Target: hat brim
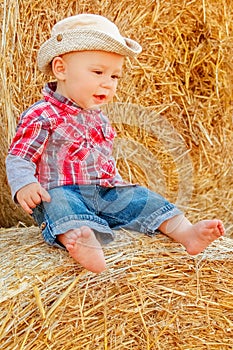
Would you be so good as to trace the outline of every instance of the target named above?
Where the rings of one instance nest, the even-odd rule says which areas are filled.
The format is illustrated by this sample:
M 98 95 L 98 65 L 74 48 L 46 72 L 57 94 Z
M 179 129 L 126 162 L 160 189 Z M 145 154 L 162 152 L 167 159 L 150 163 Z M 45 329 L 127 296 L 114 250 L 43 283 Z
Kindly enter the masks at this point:
M 41 71 L 46 74 L 50 75 L 52 74 L 51 65 L 53 58 L 63 54 L 75 51 L 98 50 L 117 53 L 124 56 L 133 57 L 139 54 L 142 49 L 140 45 L 135 41 L 131 39 L 122 37 L 122 42 L 119 41 L 103 32 L 94 30 L 76 29 L 65 32 L 56 35 L 47 40 L 41 47 L 38 53 L 38 66 Z

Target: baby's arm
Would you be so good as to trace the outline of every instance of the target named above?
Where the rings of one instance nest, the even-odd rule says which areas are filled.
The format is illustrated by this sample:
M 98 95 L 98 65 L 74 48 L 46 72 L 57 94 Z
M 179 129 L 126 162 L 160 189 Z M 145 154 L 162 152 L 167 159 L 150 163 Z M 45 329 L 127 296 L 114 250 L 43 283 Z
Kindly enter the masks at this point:
M 47 114 L 43 115 L 42 110 L 44 108 L 39 108 L 37 103 L 21 115 L 20 121 L 10 147 L 6 161 L 7 180 L 10 186 L 13 200 L 21 205 L 24 210 L 30 214 L 32 213 L 32 208 L 35 208 L 42 200 L 49 201 L 50 197 L 47 191 L 40 185 L 36 176 L 37 170 L 37 165 L 46 146 L 51 130 L 51 125 L 50 121 L 47 117 Z
M 27 185 L 22 188 L 16 193 L 16 197 L 17 201 L 21 206 L 27 213 L 32 214 L 32 208 L 34 208 L 42 201 L 50 202 L 50 198 L 51 199 L 49 194 L 38 182 L 34 182 Z
M 48 192 L 40 185 L 35 176 L 35 164 L 20 157 L 9 154 L 6 159 L 6 168 L 8 180 L 11 190 L 14 201 L 19 203 L 22 207 L 27 213 L 32 214 L 31 208 L 35 208 L 41 201 L 50 201 L 50 197 Z

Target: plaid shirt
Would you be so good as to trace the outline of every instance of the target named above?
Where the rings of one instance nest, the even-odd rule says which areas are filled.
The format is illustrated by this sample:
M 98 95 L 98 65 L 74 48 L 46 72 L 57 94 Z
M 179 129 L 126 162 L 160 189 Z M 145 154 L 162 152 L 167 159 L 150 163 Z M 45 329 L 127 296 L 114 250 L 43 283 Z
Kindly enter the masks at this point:
M 10 147 L 9 154 L 15 156 L 19 159 L 25 160 L 34 164 L 35 173 L 34 175 L 43 187 L 47 189 L 65 185 L 80 184 L 78 185 L 98 184 L 102 186 L 111 187 L 117 185 L 125 185 L 116 168 L 115 162 L 112 156 L 112 148 L 115 132 L 107 119 L 100 110 L 83 110 L 70 100 L 62 96 L 55 92 L 56 87 L 56 83 L 50 83 L 45 86 L 43 93 L 44 99 L 36 103 L 23 113 L 14 138 Z

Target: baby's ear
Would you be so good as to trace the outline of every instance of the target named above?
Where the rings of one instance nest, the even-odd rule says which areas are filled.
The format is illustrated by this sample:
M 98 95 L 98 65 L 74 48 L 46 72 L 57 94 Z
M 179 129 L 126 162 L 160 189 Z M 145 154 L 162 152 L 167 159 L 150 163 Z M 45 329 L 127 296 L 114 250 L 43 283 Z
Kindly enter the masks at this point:
M 64 80 L 65 78 L 66 67 L 65 66 L 66 64 L 62 57 L 58 56 L 59 57 L 55 57 L 52 62 L 52 70 L 55 77 L 59 80 Z

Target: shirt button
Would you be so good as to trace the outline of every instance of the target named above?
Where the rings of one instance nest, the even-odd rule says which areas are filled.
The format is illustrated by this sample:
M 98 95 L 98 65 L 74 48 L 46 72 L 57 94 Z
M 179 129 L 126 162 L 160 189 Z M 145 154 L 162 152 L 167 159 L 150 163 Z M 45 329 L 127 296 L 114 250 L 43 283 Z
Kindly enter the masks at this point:
M 46 225 L 47 226 L 46 222 L 42 222 L 41 226 L 40 224 L 40 228 L 41 230 L 45 229 Z
M 58 34 L 56 38 L 58 42 L 61 42 L 63 38 L 62 34 Z

